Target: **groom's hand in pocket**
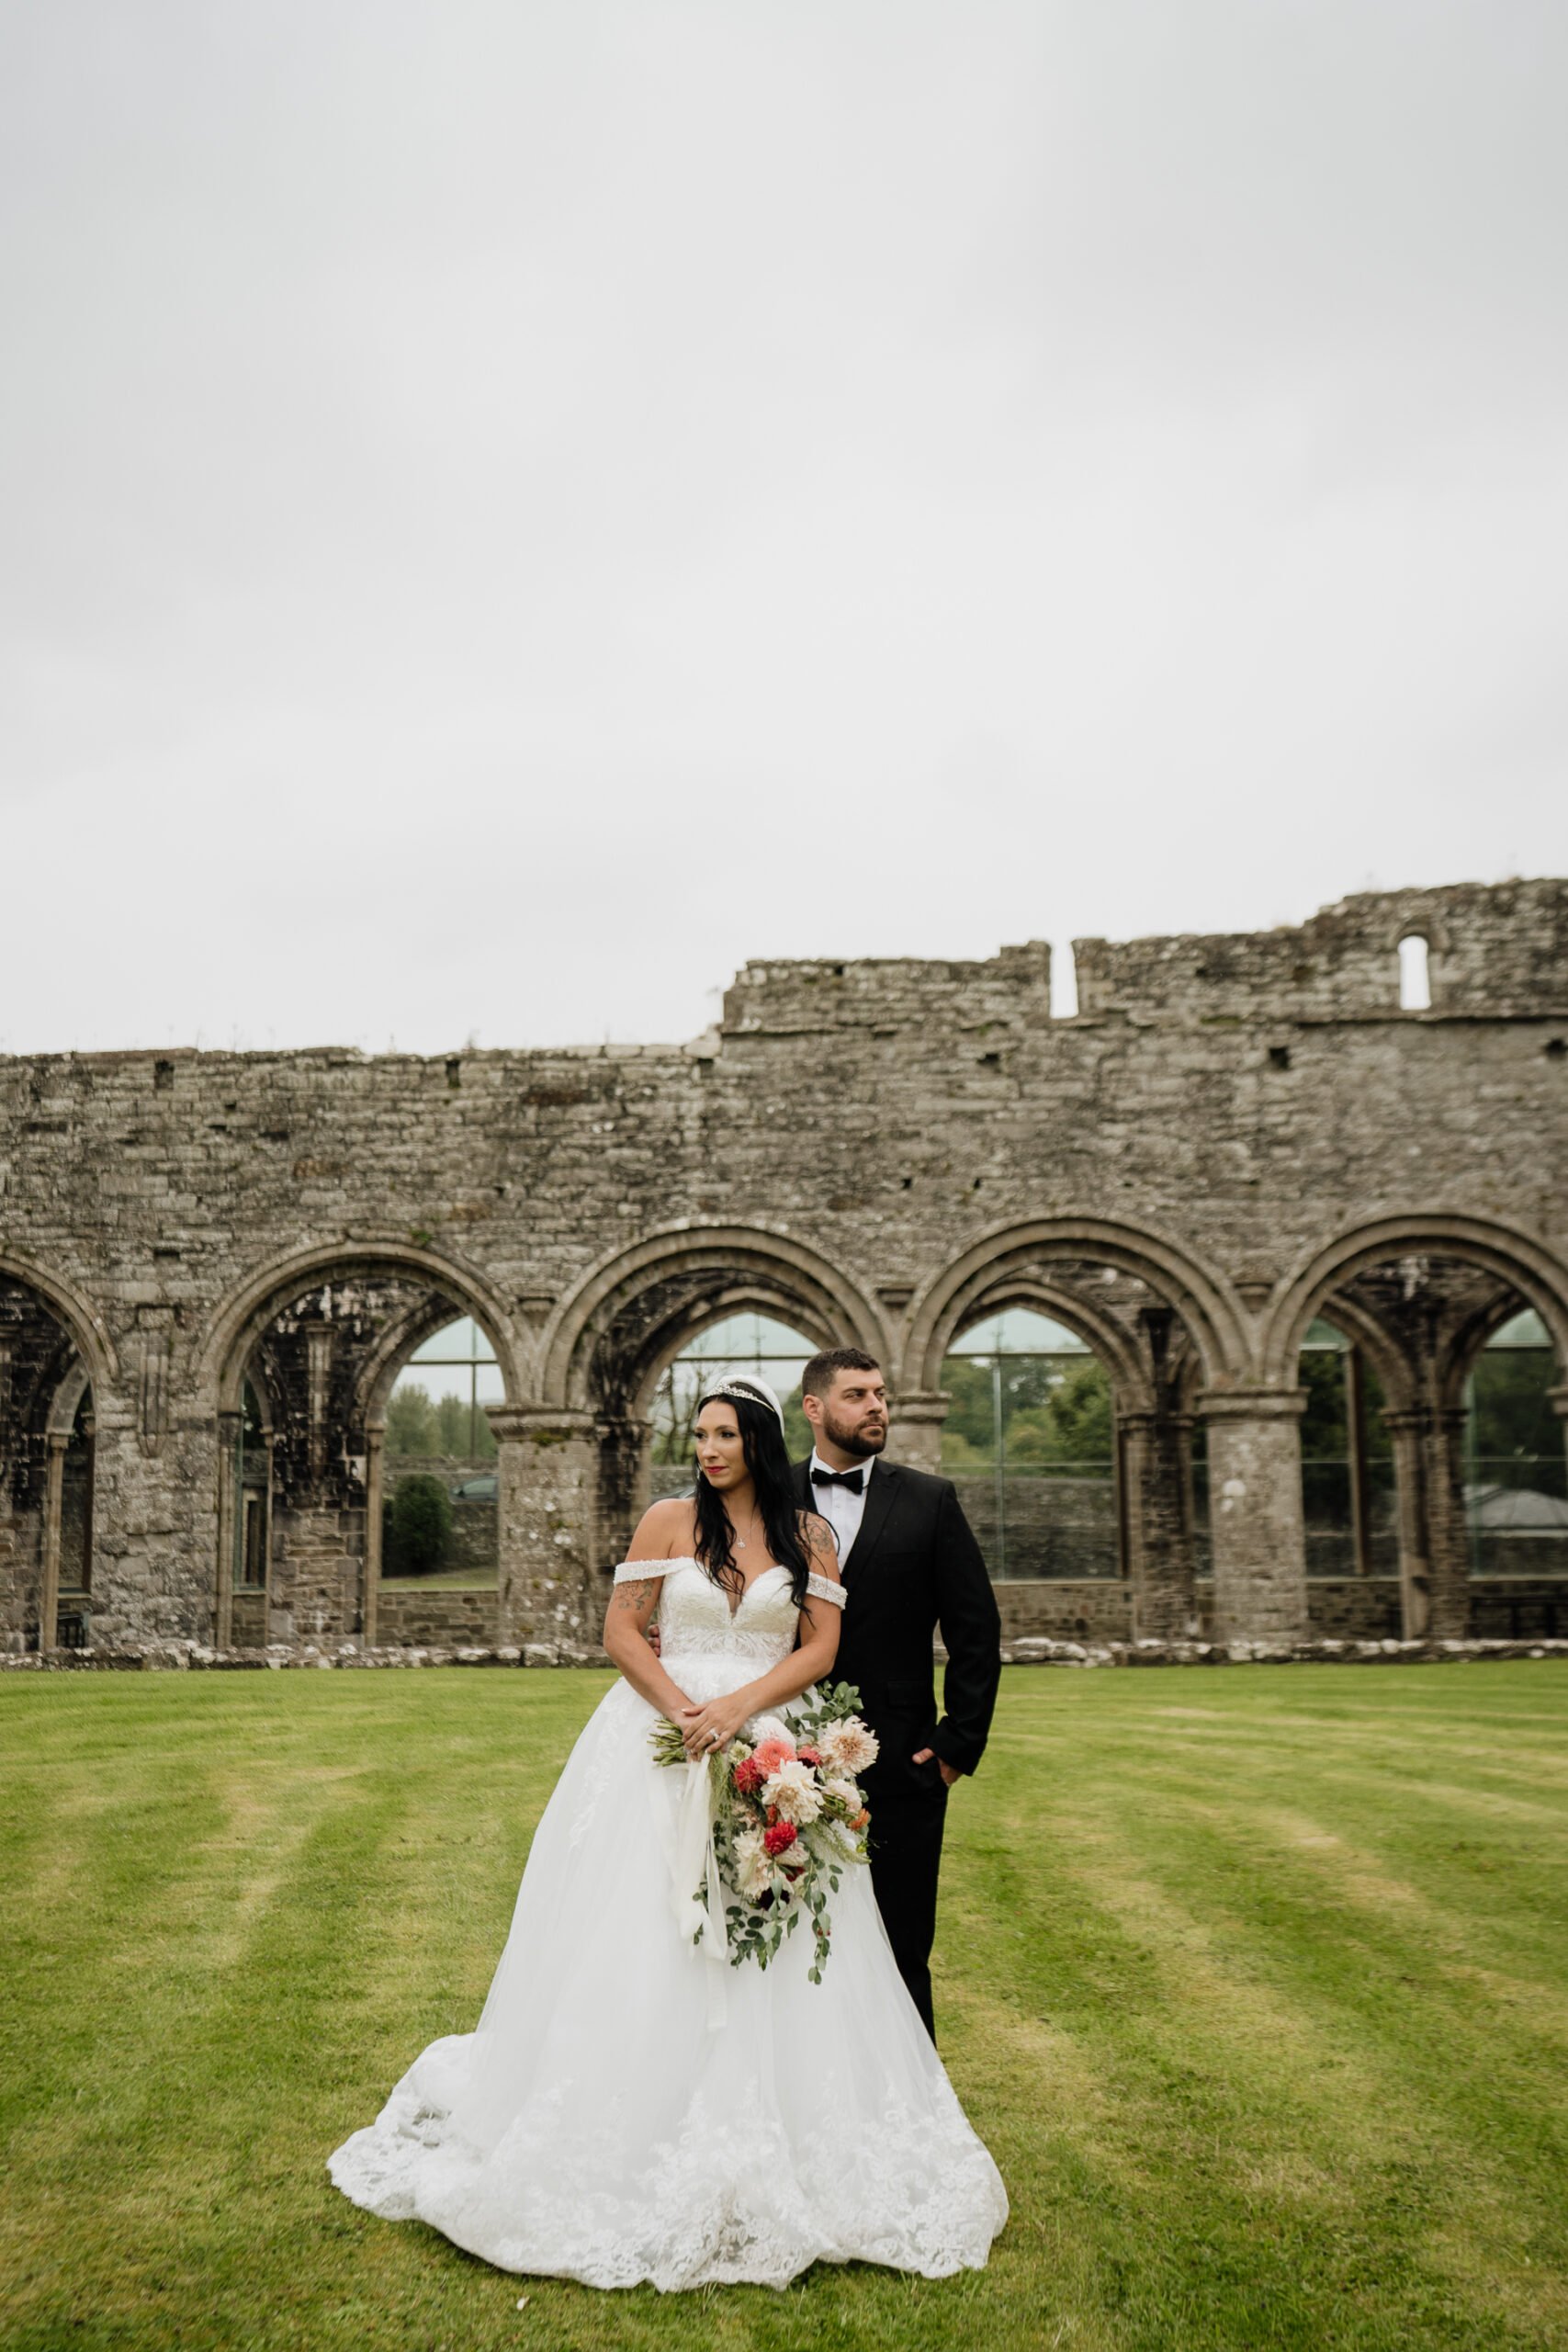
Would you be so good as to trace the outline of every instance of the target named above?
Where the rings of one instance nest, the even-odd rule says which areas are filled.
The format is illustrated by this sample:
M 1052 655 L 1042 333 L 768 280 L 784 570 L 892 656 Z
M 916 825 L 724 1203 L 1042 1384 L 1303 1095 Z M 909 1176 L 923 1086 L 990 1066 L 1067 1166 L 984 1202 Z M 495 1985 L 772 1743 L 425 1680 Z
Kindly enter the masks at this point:
M 961 1776 L 957 1770 L 949 1765 L 945 1760 L 939 1759 L 939 1767 L 944 1784 L 951 1789 Z M 932 1759 L 935 1751 L 927 1747 L 915 1753 L 912 1759 L 918 1766 Z

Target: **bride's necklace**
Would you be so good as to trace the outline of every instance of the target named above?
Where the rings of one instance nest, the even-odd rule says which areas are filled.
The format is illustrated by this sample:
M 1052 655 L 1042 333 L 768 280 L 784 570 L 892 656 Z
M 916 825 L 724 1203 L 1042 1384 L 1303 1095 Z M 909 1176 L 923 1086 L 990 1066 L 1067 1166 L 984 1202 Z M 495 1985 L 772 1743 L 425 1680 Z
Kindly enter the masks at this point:
M 740 1536 L 738 1531 L 734 1529 L 732 1521 L 732 1528 L 736 1547 L 742 1550 L 748 1548 L 748 1540 Z M 750 1526 L 750 1535 L 752 1539 L 756 1538 L 761 1522 L 760 1514 L 754 1514 Z

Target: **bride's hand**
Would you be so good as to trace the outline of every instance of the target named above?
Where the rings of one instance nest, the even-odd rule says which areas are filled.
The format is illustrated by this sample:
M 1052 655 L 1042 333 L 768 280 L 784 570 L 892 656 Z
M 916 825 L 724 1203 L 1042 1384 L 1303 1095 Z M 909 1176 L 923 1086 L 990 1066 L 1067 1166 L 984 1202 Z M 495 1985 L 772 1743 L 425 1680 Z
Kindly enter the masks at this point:
M 694 1758 L 715 1752 L 728 1744 L 739 1733 L 751 1711 L 742 1698 L 732 1694 L 682 1709 L 681 1729 L 688 1757 Z

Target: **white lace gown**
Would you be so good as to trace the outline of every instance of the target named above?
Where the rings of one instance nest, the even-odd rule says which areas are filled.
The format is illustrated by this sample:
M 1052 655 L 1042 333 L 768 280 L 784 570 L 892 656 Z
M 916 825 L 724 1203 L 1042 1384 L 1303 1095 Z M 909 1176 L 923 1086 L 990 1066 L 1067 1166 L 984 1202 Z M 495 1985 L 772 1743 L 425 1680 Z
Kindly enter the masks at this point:
M 805 1921 L 766 1971 L 706 1956 L 680 1929 L 671 1866 L 686 1771 L 655 1765 L 649 1743 L 657 1711 L 619 1680 L 583 1729 L 535 1834 L 510 1934 L 475 2033 L 432 2043 L 400 2082 L 374 2124 L 355 2133 L 329 2160 L 333 2181 L 355 2204 L 388 2220 L 421 2219 L 502 2270 L 571 2278 L 595 2287 L 691 2290 L 712 2282 L 784 2285 L 815 2260 L 858 2259 L 935 2278 L 983 2264 L 1009 2210 L 998 2171 L 967 2120 L 896 1968 L 866 1870 L 849 1868 L 831 1904 L 832 1950 L 819 1985 L 808 1983 L 812 1939 Z M 674 1682 L 697 1702 L 742 1687 L 791 1653 L 798 1622 L 785 1570 L 772 1567 L 751 1584 L 736 1611 L 694 1561 L 666 1561 L 660 1611 L 663 1661 Z M 642 1577 L 660 1571 L 642 1561 L 622 1573 Z

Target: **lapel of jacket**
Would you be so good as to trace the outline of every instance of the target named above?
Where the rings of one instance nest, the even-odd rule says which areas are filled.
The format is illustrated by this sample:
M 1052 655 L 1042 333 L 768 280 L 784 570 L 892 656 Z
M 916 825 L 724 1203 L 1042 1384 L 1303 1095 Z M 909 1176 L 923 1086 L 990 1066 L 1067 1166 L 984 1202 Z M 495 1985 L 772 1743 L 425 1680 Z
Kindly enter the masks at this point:
M 862 1578 L 872 1560 L 897 1498 L 899 1476 L 897 1467 L 878 1460 L 870 1478 L 862 1521 L 842 1571 L 846 1590 Z

